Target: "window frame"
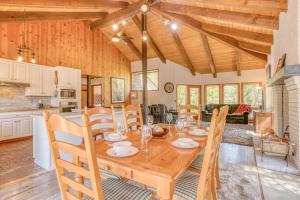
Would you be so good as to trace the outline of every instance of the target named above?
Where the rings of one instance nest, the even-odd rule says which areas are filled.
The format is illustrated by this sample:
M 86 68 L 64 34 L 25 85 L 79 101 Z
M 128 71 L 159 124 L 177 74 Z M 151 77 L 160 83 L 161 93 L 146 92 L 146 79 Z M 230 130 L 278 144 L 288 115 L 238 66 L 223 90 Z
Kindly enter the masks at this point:
M 238 102 L 235 104 L 240 104 L 241 102 L 241 84 L 239 83 L 224 83 L 226 84 L 222 84 L 222 103 L 225 104 L 224 100 L 224 96 L 225 92 L 224 91 L 224 87 L 228 85 L 237 85 L 238 87 Z
M 251 84 L 259 84 L 257 85 L 262 86 L 262 82 L 242 82 L 241 85 L 241 103 L 245 104 L 244 99 L 244 85 Z M 259 105 L 256 106 L 250 105 L 252 109 L 253 108 L 255 109 L 259 108 Z M 264 99 L 264 94 L 262 98 Z
M 160 69 L 151 69 L 147 70 L 147 75 L 149 71 L 150 72 L 157 71 L 158 75 L 158 80 L 157 89 L 153 90 L 149 90 L 147 87 L 147 91 L 158 91 L 160 90 L 160 86 L 159 82 L 160 84 L 160 80 L 159 77 L 160 79 L 159 73 L 160 75 L 159 70 Z M 134 90 L 133 87 L 133 74 L 138 73 L 142 73 L 142 71 L 133 71 L 135 72 L 131 72 L 131 88 L 132 90 L 130 91 L 134 91 L 139 92 L 143 91 L 143 89 L 141 90 Z
M 219 103 L 217 104 L 221 104 L 222 100 L 223 102 L 222 97 L 222 86 L 221 88 L 222 84 L 205 84 L 204 87 L 204 102 L 206 106 L 207 104 L 207 86 L 218 86 L 219 88 Z
M 178 101 L 178 89 L 177 91 L 178 86 L 186 86 L 187 88 L 187 94 L 186 99 L 187 105 L 190 104 L 190 88 L 199 88 L 199 104 L 202 105 L 202 85 L 198 84 L 200 85 L 190 84 L 176 84 L 176 104 L 177 108 L 179 106 Z

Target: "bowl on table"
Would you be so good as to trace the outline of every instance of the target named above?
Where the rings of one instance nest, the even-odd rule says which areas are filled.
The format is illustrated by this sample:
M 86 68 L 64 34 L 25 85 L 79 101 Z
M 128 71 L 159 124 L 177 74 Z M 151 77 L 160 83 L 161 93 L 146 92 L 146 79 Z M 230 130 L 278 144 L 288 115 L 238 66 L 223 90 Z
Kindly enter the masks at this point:
M 155 137 L 162 137 L 168 134 L 169 130 L 168 128 L 163 128 L 159 126 L 154 126 L 152 129 L 152 136 Z

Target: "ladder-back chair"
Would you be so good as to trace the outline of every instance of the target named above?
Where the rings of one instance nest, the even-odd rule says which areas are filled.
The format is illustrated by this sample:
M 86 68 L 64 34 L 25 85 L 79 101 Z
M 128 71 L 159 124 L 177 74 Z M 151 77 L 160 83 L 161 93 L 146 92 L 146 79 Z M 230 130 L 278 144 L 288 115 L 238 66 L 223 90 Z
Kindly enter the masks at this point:
M 102 135 L 103 137 L 104 132 L 116 132 L 117 128 L 116 127 L 116 122 L 114 108 L 112 105 L 111 108 L 97 107 L 87 110 L 87 108 L 85 108 L 85 113 L 88 117 L 88 125 L 92 127 L 92 133 L 93 136 L 96 140 L 97 136 Z M 109 116 L 104 118 L 103 117 L 99 118 L 94 118 L 93 116 L 97 115 L 101 115 L 100 114 Z M 94 127 L 96 128 L 93 129 L 93 126 Z
M 125 127 L 126 133 L 134 127 L 138 127 L 137 128 L 142 126 L 143 124 L 143 120 L 141 108 L 140 104 L 136 105 L 129 105 L 125 107 L 123 104 L 122 108 L 122 112 L 123 122 Z

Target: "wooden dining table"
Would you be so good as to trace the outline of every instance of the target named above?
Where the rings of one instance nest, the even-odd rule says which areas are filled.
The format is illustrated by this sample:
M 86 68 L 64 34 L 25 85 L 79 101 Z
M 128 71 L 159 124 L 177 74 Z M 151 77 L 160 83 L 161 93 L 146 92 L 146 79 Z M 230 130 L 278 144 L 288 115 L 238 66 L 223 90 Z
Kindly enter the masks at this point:
M 127 179 L 135 181 L 144 185 L 152 187 L 156 189 L 156 194 L 159 199 L 167 200 L 172 199 L 176 181 L 181 175 L 191 164 L 199 154 L 201 150 L 205 147 L 207 138 L 206 136 L 199 137 L 184 133 L 178 134 L 174 126 L 162 125 L 159 126 L 168 127 L 169 131 L 168 135 L 163 138 L 152 138 L 148 143 L 148 152 L 144 153 L 141 143 L 141 135 L 140 130 L 132 131 L 125 133 L 128 141 L 132 142 L 133 146 L 138 148 L 139 152 L 133 156 L 120 158 L 112 157 L 107 154 L 107 150 L 112 147 L 112 143 L 101 139 L 95 142 L 95 147 L 96 155 L 99 167 L 110 172 L 123 177 Z M 170 143 L 180 137 L 192 138 L 199 143 L 199 147 L 192 149 L 184 149 L 175 147 Z

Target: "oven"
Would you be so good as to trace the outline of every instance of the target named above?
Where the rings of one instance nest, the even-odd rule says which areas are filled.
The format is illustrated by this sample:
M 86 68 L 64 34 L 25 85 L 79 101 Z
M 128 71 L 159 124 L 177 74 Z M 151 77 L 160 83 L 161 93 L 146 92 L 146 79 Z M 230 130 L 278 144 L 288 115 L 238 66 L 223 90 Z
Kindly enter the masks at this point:
M 76 90 L 74 89 L 60 89 L 58 93 L 58 98 L 61 99 L 76 99 Z

